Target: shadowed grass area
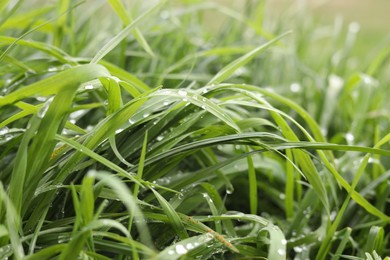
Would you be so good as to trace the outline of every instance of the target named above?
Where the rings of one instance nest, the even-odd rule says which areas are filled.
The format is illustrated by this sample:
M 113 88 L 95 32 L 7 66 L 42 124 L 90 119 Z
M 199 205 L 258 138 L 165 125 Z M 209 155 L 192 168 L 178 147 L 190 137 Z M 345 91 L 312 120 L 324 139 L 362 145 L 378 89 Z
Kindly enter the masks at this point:
M 357 32 L 353 26 L 346 28 L 338 24 L 324 26 L 310 21 L 310 14 L 300 10 L 290 11 L 288 16 L 275 20 L 268 17 L 267 5 L 262 1 L 247 1 L 242 11 L 206 1 L 108 1 L 80 2 L 61 0 L 42 6 L 38 1 L 0 2 L 0 202 L 0 258 L 27 259 L 326 259 L 381 259 L 389 255 L 390 129 L 389 110 L 389 48 L 385 46 L 369 61 L 353 52 Z M 209 26 L 211 13 L 225 18 L 218 30 Z

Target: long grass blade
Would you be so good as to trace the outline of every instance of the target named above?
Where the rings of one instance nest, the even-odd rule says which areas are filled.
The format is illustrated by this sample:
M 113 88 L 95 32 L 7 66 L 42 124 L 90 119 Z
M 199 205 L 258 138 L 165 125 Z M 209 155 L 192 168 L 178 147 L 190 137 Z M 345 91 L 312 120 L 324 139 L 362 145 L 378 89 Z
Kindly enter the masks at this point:
M 139 23 L 145 19 L 155 11 L 159 9 L 166 1 L 160 1 L 160 2 L 138 17 L 130 24 L 127 26 L 122 30 L 114 37 L 100 49 L 91 61 L 91 64 L 99 62 L 99 61 L 117 46 L 121 41 L 127 37 L 128 33 L 136 27 Z

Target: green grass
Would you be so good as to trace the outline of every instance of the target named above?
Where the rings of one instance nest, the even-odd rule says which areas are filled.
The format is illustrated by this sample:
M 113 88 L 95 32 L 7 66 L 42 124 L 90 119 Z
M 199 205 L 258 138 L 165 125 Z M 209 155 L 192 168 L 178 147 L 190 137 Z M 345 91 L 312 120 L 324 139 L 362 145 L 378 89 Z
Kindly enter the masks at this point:
M 383 259 L 390 255 L 390 182 L 390 156 L 389 53 L 388 42 L 374 51 L 371 59 L 354 51 L 356 31 L 341 24 L 323 25 L 312 22 L 310 13 L 292 9 L 283 17 L 273 20 L 264 1 L 247 1 L 243 12 L 205 1 L 92 1 L 80 2 L 63 0 L 44 5 L 39 1 L 0 2 L 0 259 L 331 259 Z M 224 20 L 217 30 L 210 24 L 210 16 L 223 16 Z

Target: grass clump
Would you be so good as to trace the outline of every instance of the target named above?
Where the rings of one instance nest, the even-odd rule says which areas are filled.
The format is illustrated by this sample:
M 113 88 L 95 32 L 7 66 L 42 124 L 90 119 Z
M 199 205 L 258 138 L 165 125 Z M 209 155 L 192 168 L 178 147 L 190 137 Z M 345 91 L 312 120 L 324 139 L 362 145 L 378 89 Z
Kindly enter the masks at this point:
M 383 48 L 370 61 L 351 55 L 356 34 L 353 25 L 344 33 L 338 25 L 327 27 L 307 23 L 304 17 L 283 19 L 273 20 L 266 16 L 267 5 L 262 1 L 247 1 L 242 12 L 219 4 L 200 1 L 136 1 L 132 3 L 111 0 L 91 2 L 58 1 L 44 7 L 36 1 L 2 2 L 0 28 L 1 91 L 0 104 L 0 258 L 33 259 L 231 259 L 251 258 L 286 259 L 379 259 L 389 255 L 389 144 L 388 89 L 390 80 L 387 74 L 389 49 Z M 207 27 L 209 12 L 222 14 L 226 20 L 217 31 Z

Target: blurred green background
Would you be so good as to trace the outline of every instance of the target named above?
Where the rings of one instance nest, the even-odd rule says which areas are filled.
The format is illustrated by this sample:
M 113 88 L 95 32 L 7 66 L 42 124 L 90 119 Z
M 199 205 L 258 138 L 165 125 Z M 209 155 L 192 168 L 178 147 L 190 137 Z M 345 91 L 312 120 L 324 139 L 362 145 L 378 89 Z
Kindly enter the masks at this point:
M 353 26 L 359 25 L 359 32 L 354 52 L 371 51 L 375 51 L 375 49 L 380 48 L 389 43 L 390 37 L 390 0 L 269 0 L 265 0 L 268 6 L 268 13 L 276 19 L 282 16 L 290 15 L 298 9 L 304 9 L 305 16 L 311 16 L 313 23 L 325 25 L 330 25 L 336 23 L 340 23 L 347 29 L 349 24 L 353 23 Z M 239 0 L 217 0 L 217 2 L 223 3 L 229 6 L 242 9 L 245 1 Z M 249 0 L 248 2 L 253 1 L 257 0 Z

